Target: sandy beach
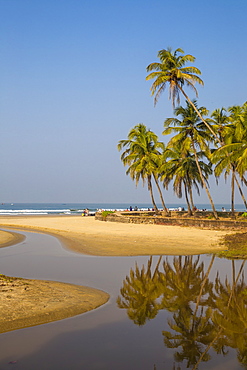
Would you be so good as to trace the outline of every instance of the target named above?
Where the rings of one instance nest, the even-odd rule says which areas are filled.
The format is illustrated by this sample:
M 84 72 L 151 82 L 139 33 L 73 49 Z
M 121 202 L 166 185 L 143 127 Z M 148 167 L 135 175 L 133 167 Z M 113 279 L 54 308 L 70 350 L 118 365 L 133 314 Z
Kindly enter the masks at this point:
M 67 247 L 79 252 L 92 255 L 109 256 L 151 255 L 181 255 L 209 253 L 225 249 L 220 245 L 222 237 L 228 233 L 226 231 L 210 230 L 188 227 L 156 225 L 131 224 L 96 221 L 93 216 L 88 217 L 74 216 L 46 216 L 18 216 L 0 217 L 0 226 L 7 228 L 26 229 L 44 233 L 48 233 L 57 236 Z
M 12 245 L 19 243 L 25 239 L 26 238 L 22 235 L 17 233 L 11 233 L 0 230 L 0 248 Z
M 223 231 L 209 230 L 176 226 L 133 224 L 118 223 L 97 221 L 92 217 L 70 216 L 12 216 L 8 217 L 0 217 L 0 225 L 3 229 L 14 228 L 14 232 L 0 231 L 0 247 L 4 247 L 21 242 L 25 238 L 18 233 L 18 229 L 51 234 L 59 238 L 66 247 L 81 253 L 94 255 L 107 256 L 148 255 L 180 255 L 212 253 L 226 248 L 220 244 L 221 238 L 227 233 Z M 61 319 L 91 310 L 105 303 L 109 298 L 109 294 L 92 288 L 48 281 L 20 279 L 13 279 L 0 275 L 0 307 L 1 311 L 0 326 L 0 333 L 21 328 L 40 324 Z
M 24 279 L 7 277 L 0 274 L 0 307 L 1 311 L 0 324 L 0 333 L 59 320 L 77 315 L 94 309 L 107 302 L 109 298 L 108 294 L 99 290 L 87 287 L 51 281 Z

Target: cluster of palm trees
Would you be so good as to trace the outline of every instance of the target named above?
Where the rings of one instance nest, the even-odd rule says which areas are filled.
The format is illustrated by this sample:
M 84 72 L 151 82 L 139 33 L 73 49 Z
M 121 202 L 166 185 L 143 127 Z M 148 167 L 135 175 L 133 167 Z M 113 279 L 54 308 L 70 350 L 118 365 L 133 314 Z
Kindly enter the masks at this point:
M 213 282 L 209 278 L 215 259 L 214 254 L 206 270 L 204 264 L 200 260 L 200 256 L 182 256 L 174 257 L 172 264 L 166 257 L 162 264 L 162 257 L 159 258 L 155 268 L 152 268 L 152 255 L 149 259 L 147 267 L 139 268 L 136 264 L 135 269 L 131 269 L 129 274 L 123 282 L 117 302 L 119 308 L 126 309 L 128 316 L 136 325 L 143 326 L 148 320 L 152 320 L 162 311 L 167 311 L 171 313 L 171 317 L 166 320 L 170 329 L 162 332 L 165 347 L 175 349 L 174 356 L 175 363 L 181 363 L 185 360 L 187 368 L 197 369 L 200 362 L 210 361 L 210 352 L 226 355 L 231 347 L 237 351 L 238 361 L 246 367 L 247 359 L 247 302 L 246 295 L 247 287 L 244 281 L 243 270 L 246 260 L 242 261 L 238 272 L 234 260 L 228 262 L 232 265 L 232 282 L 227 279 L 221 281 L 218 272 Z
M 191 100 L 184 91 L 184 85 L 192 88 L 197 95 L 195 83 L 204 84 L 199 76 L 201 72 L 197 67 L 185 66 L 187 62 L 194 62 L 195 58 L 191 55 L 185 55 L 183 49 L 178 49 L 173 52 L 170 48 L 159 51 L 158 55 L 160 62 L 151 63 L 147 68 L 148 73 L 147 80 L 154 79 L 151 89 L 155 104 L 167 85 L 174 109 L 174 117 L 165 119 L 163 135 L 173 135 L 166 145 L 158 139 L 157 135 L 143 124 L 139 124 L 129 131 L 127 140 L 120 140 L 118 144 L 118 151 L 123 150 L 121 157 L 124 165 L 129 167 L 126 172 L 138 185 L 140 179 L 148 185 L 154 209 L 158 212 L 153 193 L 153 181 L 157 187 L 164 211 L 168 215 L 160 184 L 167 189 L 170 183 L 173 183 L 173 188 L 176 195 L 180 198 L 184 194 L 190 216 L 194 210 L 193 188 L 199 193 L 201 187 L 205 189 L 213 211 L 214 217 L 219 219 L 209 190 L 208 179 L 213 173 L 217 181 L 222 173 L 226 178 L 231 174 L 231 210 L 234 215 L 234 204 L 235 184 L 239 190 L 246 208 L 247 204 L 242 187 L 247 185 L 245 175 L 247 168 L 247 102 L 240 106 L 233 106 L 227 109 L 223 108 L 214 110 L 210 116 L 208 110 L 204 107 L 198 107 L 197 100 Z M 181 92 L 187 101 L 185 107 L 179 105 Z

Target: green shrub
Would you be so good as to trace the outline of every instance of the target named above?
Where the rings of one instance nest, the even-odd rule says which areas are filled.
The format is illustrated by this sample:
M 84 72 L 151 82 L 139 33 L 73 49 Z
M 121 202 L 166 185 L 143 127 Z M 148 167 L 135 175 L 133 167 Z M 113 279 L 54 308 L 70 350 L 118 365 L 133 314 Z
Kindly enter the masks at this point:
M 104 219 L 105 221 L 108 215 L 109 214 L 111 214 L 115 212 L 113 211 L 103 211 L 102 214 L 103 221 Z
M 247 218 L 247 212 L 244 212 L 241 216 L 245 218 Z

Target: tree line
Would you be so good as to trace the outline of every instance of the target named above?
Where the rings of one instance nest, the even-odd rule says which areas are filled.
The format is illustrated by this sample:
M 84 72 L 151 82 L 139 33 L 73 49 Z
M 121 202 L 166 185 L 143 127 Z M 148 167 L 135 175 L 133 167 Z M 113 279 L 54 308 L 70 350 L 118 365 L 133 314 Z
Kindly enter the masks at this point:
M 158 136 L 144 125 L 140 123 L 130 130 L 127 139 L 118 141 L 118 151 L 122 150 L 121 159 L 124 165 L 128 167 L 126 172 L 137 185 L 141 179 L 143 184 L 147 184 L 153 206 L 156 213 L 158 212 L 153 190 L 153 182 L 157 188 L 165 215 L 169 214 L 162 191 L 162 185 L 166 190 L 171 183 L 176 195 L 180 198 L 184 195 L 187 205 L 189 215 L 193 214 L 194 207 L 193 190 L 200 194 L 200 187 L 205 190 L 212 208 L 215 219 L 219 218 L 210 192 L 208 180 L 210 175 L 214 175 L 217 182 L 223 174 L 226 180 L 230 175 L 231 181 L 231 211 L 233 215 L 235 210 L 234 201 L 236 187 L 239 191 L 244 204 L 247 210 L 247 204 L 242 188 L 247 185 L 245 174 L 247 167 L 247 101 L 242 105 L 216 109 L 210 114 L 206 107 L 199 107 L 196 99 L 190 99 L 184 90 L 184 86 L 191 87 L 198 98 L 198 94 L 195 84 L 204 85 L 200 76 L 201 72 L 197 67 L 187 66 L 187 62 L 195 62 L 195 57 L 189 54 L 185 55 L 184 51 L 179 48 L 173 52 L 171 48 L 158 51 L 159 62 L 154 62 L 147 66 L 148 75 L 145 80 L 155 80 L 151 86 L 151 93 L 154 97 L 154 105 L 167 86 L 174 111 L 174 117 L 165 118 L 163 135 L 170 135 L 167 144 L 159 140 Z M 186 98 L 185 106 L 180 105 L 180 93 Z

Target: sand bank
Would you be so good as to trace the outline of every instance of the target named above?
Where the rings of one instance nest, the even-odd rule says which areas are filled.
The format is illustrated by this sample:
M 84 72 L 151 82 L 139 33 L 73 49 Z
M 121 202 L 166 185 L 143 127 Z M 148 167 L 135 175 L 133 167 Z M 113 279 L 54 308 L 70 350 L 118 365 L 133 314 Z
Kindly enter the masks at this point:
M 46 215 L 44 216 L 18 216 L 0 217 L 0 225 L 4 227 L 12 227 L 21 229 L 25 229 L 52 234 L 56 236 L 68 247 L 78 252 L 86 254 L 106 256 L 155 255 L 181 255 L 209 253 L 225 249 L 220 243 L 223 236 L 230 232 L 222 231 L 201 229 L 190 227 L 155 225 L 133 224 L 118 223 L 97 221 L 94 217 L 68 216 L 54 216 Z
M 16 233 L 12 233 L 1 230 L 0 231 L 0 248 L 3 247 L 9 246 L 15 244 L 22 242 L 25 238 L 23 235 Z
M 109 294 L 100 290 L 88 287 L 51 281 L 25 279 L 8 277 L 0 274 L 0 333 L 59 320 L 77 315 L 94 309 L 102 305 L 107 302 L 109 298 Z M 22 235 L 17 233 L 8 232 L 0 230 L 0 247 L 4 247 L 21 242 L 26 238 Z
M 102 291 L 91 288 L 51 281 L 32 280 L 6 277 L 0 274 L 0 307 L 1 311 L 0 322 L 0 333 L 59 320 L 89 311 L 107 302 L 109 295 Z

